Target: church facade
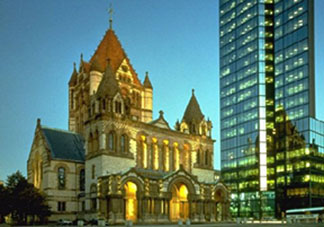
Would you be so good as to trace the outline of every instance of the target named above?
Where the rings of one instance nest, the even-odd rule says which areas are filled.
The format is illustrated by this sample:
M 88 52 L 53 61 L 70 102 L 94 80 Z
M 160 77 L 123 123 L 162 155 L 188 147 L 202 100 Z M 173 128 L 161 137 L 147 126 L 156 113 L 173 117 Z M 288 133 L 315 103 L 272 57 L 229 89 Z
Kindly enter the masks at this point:
M 153 121 L 153 88 L 147 72 L 142 83 L 138 77 L 113 29 L 110 26 L 90 60 L 85 62 L 81 56 L 79 68 L 74 67 L 69 83 L 69 131 L 44 127 L 38 118 L 34 139 L 28 161 L 28 181 L 44 192 L 52 211 L 50 220 L 67 219 L 103 219 L 112 224 L 116 224 L 131 220 L 136 223 L 164 223 L 190 219 L 193 222 L 215 222 L 229 219 L 229 192 L 225 185 L 215 178 L 213 148 L 214 141 L 211 137 L 212 123 L 204 117 L 193 90 L 181 122 L 176 122 L 173 130 L 164 117 L 163 111 L 159 111 L 159 117 Z

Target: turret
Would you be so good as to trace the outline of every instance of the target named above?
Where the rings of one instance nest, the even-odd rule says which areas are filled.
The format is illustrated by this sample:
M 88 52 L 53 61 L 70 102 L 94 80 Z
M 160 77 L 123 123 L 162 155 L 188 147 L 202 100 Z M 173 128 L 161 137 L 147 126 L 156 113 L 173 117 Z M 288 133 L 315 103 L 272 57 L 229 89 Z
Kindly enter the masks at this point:
M 96 93 L 100 83 L 102 79 L 102 73 L 104 70 L 100 63 L 97 57 L 96 56 L 91 64 L 90 69 L 90 79 L 89 83 L 90 83 L 89 95 L 93 95 Z
M 148 122 L 152 121 L 153 109 L 153 87 L 150 81 L 148 74 L 148 72 L 146 72 L 145 78 L 143 83 L 144 87 L 144 99 L 142 99 L 143 104 L 142 105 L 143 109 L 142 120 L 144 122 Z
M 206 121 L 203 115 L 198 102 L 194 93 L 194 89 L 193 88 L 191 98 L 186 108 L 181 124 L 176 129 L 182 131 L 180 132 L 191 134 L 205 136 L 211 137 L 211 132 L 212 124 L 210 120 Z
M 74 114 L 76 106 L 76 97 L 75 86 L 77 85 L 77 81 L 78 73 L 76 69 L 76 64 L 74 61 L 73 66 L 73 70 L 69 83 L 69 123 L 69 129 L 70 131 L 74 131 L 76 130 L 75 126 L 76 122 L 75 123 L 75 118 Z

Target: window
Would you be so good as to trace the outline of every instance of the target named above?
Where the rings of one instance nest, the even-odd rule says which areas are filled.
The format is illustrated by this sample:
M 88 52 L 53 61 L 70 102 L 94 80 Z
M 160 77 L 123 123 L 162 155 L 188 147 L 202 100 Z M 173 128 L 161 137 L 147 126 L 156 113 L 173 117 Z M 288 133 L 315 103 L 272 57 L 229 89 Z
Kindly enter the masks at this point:
M 92 150 L 93 138 L 92 133 L 90 133 L 88 141 L 88 153 L 92 152 L 93 148 Z
M 61 168 L 58 168 L 58 188 L 60 189 L 64 189 L 65 187 L 65 169 L 63 167 L 59 167 Z
M 163 140 L 163 145 L 164 161 L 164 169 L 165 171 L 169 171 L 169 164 L 170 166 L 169 161 L 170 157 L 169 148 L 168 143 L 169 145 L 169 141 L 165 140 L 164 142 Z
M 174 153 L 173 159 L 174 163 L 174 170 L 178 170 L 180 166 L 179 154 L 180 156 L 178 145 L 177 143 L 174 143 L 173 151 Z
M 124 153 L 128 152 L 128 136 L 124 134 L 124 135 L 121 136 L 120 141 L 120 148 L 122 153 Z
M 96 131 L 94 135 L 93 142 L 93 151 L 95 152 L 99 151 L 99 134 L 97 130 Z
M 122 103 L 119 101 L 115 101 L 115 111 L 116 113 L 120 113 L 121 115 L 122 111 Z
M 143 168 L 147 168 L 148 167 L 147 156 L 147 149 L 146 138 L 145 136 L 141 136 L 141 143 L 140 141 L 141 145 L 140 144 L 141 148 L 141 153 L 142 163 L 141 163 Z
M 197 151 L 197 162 L 199 165 L 201 161 L 200 160 L 201 152 L 199 148 Z
M 159 152 L 157 143 L 157 139 L 155 138 L 153 138 L 152 144 L 153 160 L 153 168 L 154 170 L 158 170 L 159 168 Z
M 57 209 L 59 211 L 66 211 L 66 202 L 58 202 L 57 206 L 58 204 Z
M 97 202 L 96 198 L 91 198 L 91 210 L 96 210 L 97 206 Z
M 105 110 L 106 108 L 106 100 L 104 98 L 102 101 L 102 110 Z
M 96 170 L 95 169 L 95 165 L 92 165 L 92 179 L 95 179 L 95 174 Z
M 115 143 L 116 137 L 115 132 L 110 132 L 108 136 L 108 149 L 111 151 L 115 151 Z
M 82 191 L 86 190 L 85 189 L 85 171 L 83 168 L 80 172 L 79 181 L 79 189 Z
M 206 165 L 210 164 L 208 163 L 208 159 L 209 153 L 207 149 L 205 152 L 205 165 Z
M 90 209 L 92 210 L 96 210 L 97 208 L 97 201 L 96 196 L 97 192 L 97 188 L 95 184 L 92 184 L 90 188 L 90 198 L 91 196 Z

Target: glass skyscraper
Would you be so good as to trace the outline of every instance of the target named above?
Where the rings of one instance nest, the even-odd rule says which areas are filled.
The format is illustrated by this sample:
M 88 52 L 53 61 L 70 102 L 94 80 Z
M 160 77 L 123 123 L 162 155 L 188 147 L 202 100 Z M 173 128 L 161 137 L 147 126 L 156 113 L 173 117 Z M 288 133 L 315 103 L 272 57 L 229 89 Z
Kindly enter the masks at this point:
M 314 62 L 314 0 L 220 0 L 220 95 L 221 117 L 221 160 L 222 178 L 232 191 L 232 199 L 231 210 L 233 216 L 245 216 L 257 218 L 280 216 L 287 209 L 291 208 L 315 206 L 324 201 L 324 171 L 324 123 L 315 119 Z

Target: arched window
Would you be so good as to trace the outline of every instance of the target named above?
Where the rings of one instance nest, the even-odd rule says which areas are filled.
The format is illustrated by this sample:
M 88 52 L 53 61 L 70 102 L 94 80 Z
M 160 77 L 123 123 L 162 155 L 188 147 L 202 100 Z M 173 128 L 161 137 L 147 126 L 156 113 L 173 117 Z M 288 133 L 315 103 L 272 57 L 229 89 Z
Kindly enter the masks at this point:
M 136 93 L 136 104 L 138 105 L 136 105 L 139 109 L 141 106 L 141 97 L 139 93 Z
M 120 149 L 122 153 L 124 153 L 128 152 L 128 140 L 129 142 L 128 137 L 126 134 L 123 134 L 120 138 Z
M 85 189 L 85 170 L 83 169 L 81 169 L 79 177 L 79 189 L 82 191 L 86 190 Z
M 104 99 L 102 99 L 102 110 L 105 111 L 106 109 L 106 100 Z
M 95 165 L 92 165 L 91 173 L 92 177 L 92 179 L 95 179 L 95 174 L 96 170 Z
M 164 161 L 164 171 L 169 171 L 170 169 L 169 165 L 170 161 L 169 163 L 170 158 L 169 145 L 169 141 L 165 140 L 163 141 L 163 145 Z
M 63 167 L 59 167 L 58 170 L 58 188 L 60 189 L 64 189 L 65 187 L 65 185 L 66 181 L 65 183 L 66 178 L 65 173 L 65 168 Z
M 148 166 L 147 151 L 146 137 L 145 136 L 141 136 L 141 150 L 142 162 L 142 166 L 143 168 L 147 168 Z
M 206 136 L 206 126 L 204 125 L 202 125 L 202 135 Z
M 190 151 L 189 153 L 190 148 L 188 144 L 184 144 L 183 148 L 183 152 L 182 152 L 183 154 L 182 161 L 183 167 L 186 169 L 184 170 L 190 171 L 190 156 L 189 158 L 190 153 Z
M 88 153 L 89 153 L 93 151 L 93 146 L 92 148 L 93 142 L 93 137 L 92 133 L 90 133 L 88 141 Z
M 196 134 L 196 125 L 193 123 L 191 126 L 192 130 L 192 134 Z
M 178 143 L 174 143 L 173 152 L 173 156 L 174 170 L 178 170 L 180 166 L 180 154 L 178 146 Z
M 199 148 L 197 151 L 197 162 L 199 165 L 201 161 L 200 156 L 201 158 L 201 151 Z
M 115 113 L 120 113 L 121 115 L 122 111 L 122 103 L 119 101 L 115 101 Z
M 209 154 L 209 152 L 207 149 L 205 152 L 205 163 L 206 167 L 209 163 L 208 164 L 208 160 L 209 156 L 208 158 Z
M 93 142 L 93 151 L 95 152 L 99 151 L 99 134 L 97 130 L 96 131 L 94 135 Z
M 109 131 L 108 138 L 108 150 L 111 151 L 116 151 L 115 140 L 116 142 L 116 136 L 115 132 L 111 131 L 110 133 Z
M 97 193 L 97 188 L 95 184 L 92 184 L 90 188 L 90 198 L 91 196 L 90 205 L 90 209 L 92 210 L 96 210 L 97 208 L 97 197 L 96 199 Z
M 154 170 L 158 170 L 159 168 L 159 152 L 158 147 L 157 140 L 158 139 L 154 138 L 152 140 L 152 146 L 153 162 L 153 168 Z

